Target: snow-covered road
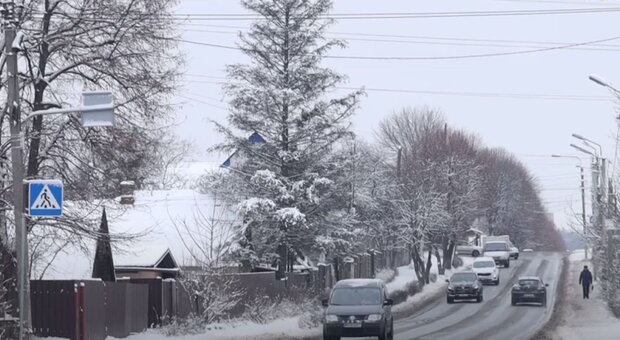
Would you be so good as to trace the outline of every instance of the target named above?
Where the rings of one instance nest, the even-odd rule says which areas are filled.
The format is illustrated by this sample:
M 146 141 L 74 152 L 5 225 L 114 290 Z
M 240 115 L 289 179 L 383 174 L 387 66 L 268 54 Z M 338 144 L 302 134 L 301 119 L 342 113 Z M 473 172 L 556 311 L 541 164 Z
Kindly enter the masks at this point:
M 562 267 L 562 254 L 556 253 L 525 253 L 516 261 L 512 261 L 511 268 L 501 268 L 501 282 L 499 286 L 485 286 L 483 303 L 467 302 L 461 302 L 453 304 L 447 304 L 443 295 L 434 303 L 408 317 L 398 320 L 395 326 L 395 339 L 529 339 L 548 321 L 551 315 Z M 531 275 L 540 276 L 549 285 L 548 292 L 548 303 L 546 307 L 541 307 L 537 305 L 527 305 L 511 306 L 511 287 L 519 276 L 528 276 Z

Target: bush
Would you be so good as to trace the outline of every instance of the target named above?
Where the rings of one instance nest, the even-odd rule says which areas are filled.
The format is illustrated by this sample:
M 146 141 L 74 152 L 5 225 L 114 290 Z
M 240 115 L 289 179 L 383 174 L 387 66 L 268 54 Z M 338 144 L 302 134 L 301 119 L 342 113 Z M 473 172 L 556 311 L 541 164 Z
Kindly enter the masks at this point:
M 319 326 L 322 316 L 322 309 L 318 300 L 315 297 L 305 296 L 293 298 L 284 298 L 279 301 L 275 301 L 266 296 L 258 296 L 247 303 L 245 311 L 241 319 L 250 321 L 261 324 L 265 324 L 275 320 L 293 316 L 300 316 L 299 323 L 299 328 L 311 328 Z
M 420 285 L 416 282 L 409 282 L 406 286 L 404 290 L 396 290 L 390 293 L 390 297 L 394 302 L 394 304 L 398 304 L 406 301 L 409 296 L 413 296 L 421 291 Z M 436 276 L 435 274 L 435 278 L 436 280 Z
M 385 269 L 382 269 L 377 273 L 375 277 L 378 279 L 380 279 L 386 283 L 388 283 L 392 282 L 397 275 L 399 270 L 395 269 L 383 268 Z
M 454 256 L 453 259 L 452 264 L 453 268 L 457 268 L 463 266 L 464 263 L 461 257 L 458 256 Z
M 173 336 L 177 336 L 192 335 L 199 334 L 204 332 L 205 326 L 202 318 L 195 315 L 191 315 L 185 318 L 164 318 L 163 325 L 160 329 L 160 333 L 168 337 Z

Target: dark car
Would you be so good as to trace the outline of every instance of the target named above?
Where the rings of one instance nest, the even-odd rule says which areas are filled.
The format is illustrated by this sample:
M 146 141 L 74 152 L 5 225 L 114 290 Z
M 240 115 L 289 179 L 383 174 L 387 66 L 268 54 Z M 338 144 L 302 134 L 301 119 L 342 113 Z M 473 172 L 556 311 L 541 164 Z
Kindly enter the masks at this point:
M 469 300 L 474 299 L 478 302 L 483 301 L 483 287 L 481 282 L 480 282 L 476 273 L 472 271 L 468 271 L 466 272 L 457 272 L 452 275 L 449 280 L 446 280 L 449 284 L 447 288 L 447 303 L 451 304 L 456 300 Z
M 546 288 L 548 284 L 543 283 L 542 279 L 538 277 L 521 277 L 518 281 L 512 288 L 512 296 L 511 301 L 513 306 L 519 303 L 539 303 L 543 306 L 546 306 L 547 296 Z
M 340 337 L 355 337 L 376 336 L 381 340 L 393 339 L 394 330 L 391 310 L 392 300 L 388 298 L 388 292 L 383 281 L 375 279 L 350 279 L 337 282 L 331 292 L 329 299 L 323 300 L 323 304 L 326 308 L 324 317 L 323 334 L 324 339 L 340 339 Z

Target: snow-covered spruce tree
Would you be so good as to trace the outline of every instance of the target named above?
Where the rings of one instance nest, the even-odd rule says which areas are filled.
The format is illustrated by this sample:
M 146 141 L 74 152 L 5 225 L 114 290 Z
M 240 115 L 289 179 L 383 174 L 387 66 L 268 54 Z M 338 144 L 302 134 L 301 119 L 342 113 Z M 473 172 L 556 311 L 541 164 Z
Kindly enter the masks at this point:
M 229 199 L 240 202 L 240 211 L 245 221 L 238 242 L 242 260 L 278 263 L 279 275 L 284 273 L 286 264 L 332 243 L 332 229 L 341 227 L 338 221 L 343 220 L 340 207 L 347 203 L 338 200 L 335 191 L 339 186 L 333 181 L 342 165 L 328 160 L 331 153 L 344 139 L 352 136 L 349 119 L 354 113 L 361 91 L 337 98 L 329 97 L 327 92 L 343 80 L 343 76 L 319 65 L 323 57 L 331 48 L 344 46 L 342 41 L 325 39 L 324 32 L 333 21 L 324 17 L 332 7 L 331 0 L 245 0 L 241 3 L 249 10 L 258 14 L 261 18 L 251 25 L 248 33 L 240 35 L 240 48 L 250 59 L 250 63 L 230 65 L 227 70 L 229 81 L 225 88 L 230 100 L 229 128 L 217 123 L 218 128 L 227 141 L 213 149 L 221 151 L 237 150 L 237 162 L 231 166 L 230 176 L 234 176 L 234 191 L 228 188 Z M 255 132 L 264 138 L 265 143 L 255 144 L 248 142 L 247 136 Z

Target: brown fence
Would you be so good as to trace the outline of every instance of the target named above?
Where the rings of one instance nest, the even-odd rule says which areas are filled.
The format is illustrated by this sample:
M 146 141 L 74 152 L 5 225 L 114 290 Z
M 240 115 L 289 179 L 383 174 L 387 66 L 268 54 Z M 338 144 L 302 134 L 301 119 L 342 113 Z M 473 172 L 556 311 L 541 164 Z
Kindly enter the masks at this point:
M 32 324 L 34 335 L 41 337 L 60 337 L 75 340 L 103 340 L 109 335 L 116 337 L 126 337 L 132 332 L 139 332 L 146 329 L 147 286 L 122 282 L 106 283 L 99 281 L 82 281 L 62 280 L 58 281 L 44 280 L 31 280 L 31 294 Z
M 174 280 L 163 280 L 159 277 L 154 279 L 130 279 L 130 283 L 142 284 L 147 286 L 147 323 L 149 327 L 153 327 L 160 326 L 163 322 L 165 318 L 173 317 L 184 318 L 190 314 L 191 310 L 191 304 L 189 295 L 180 283 Z

